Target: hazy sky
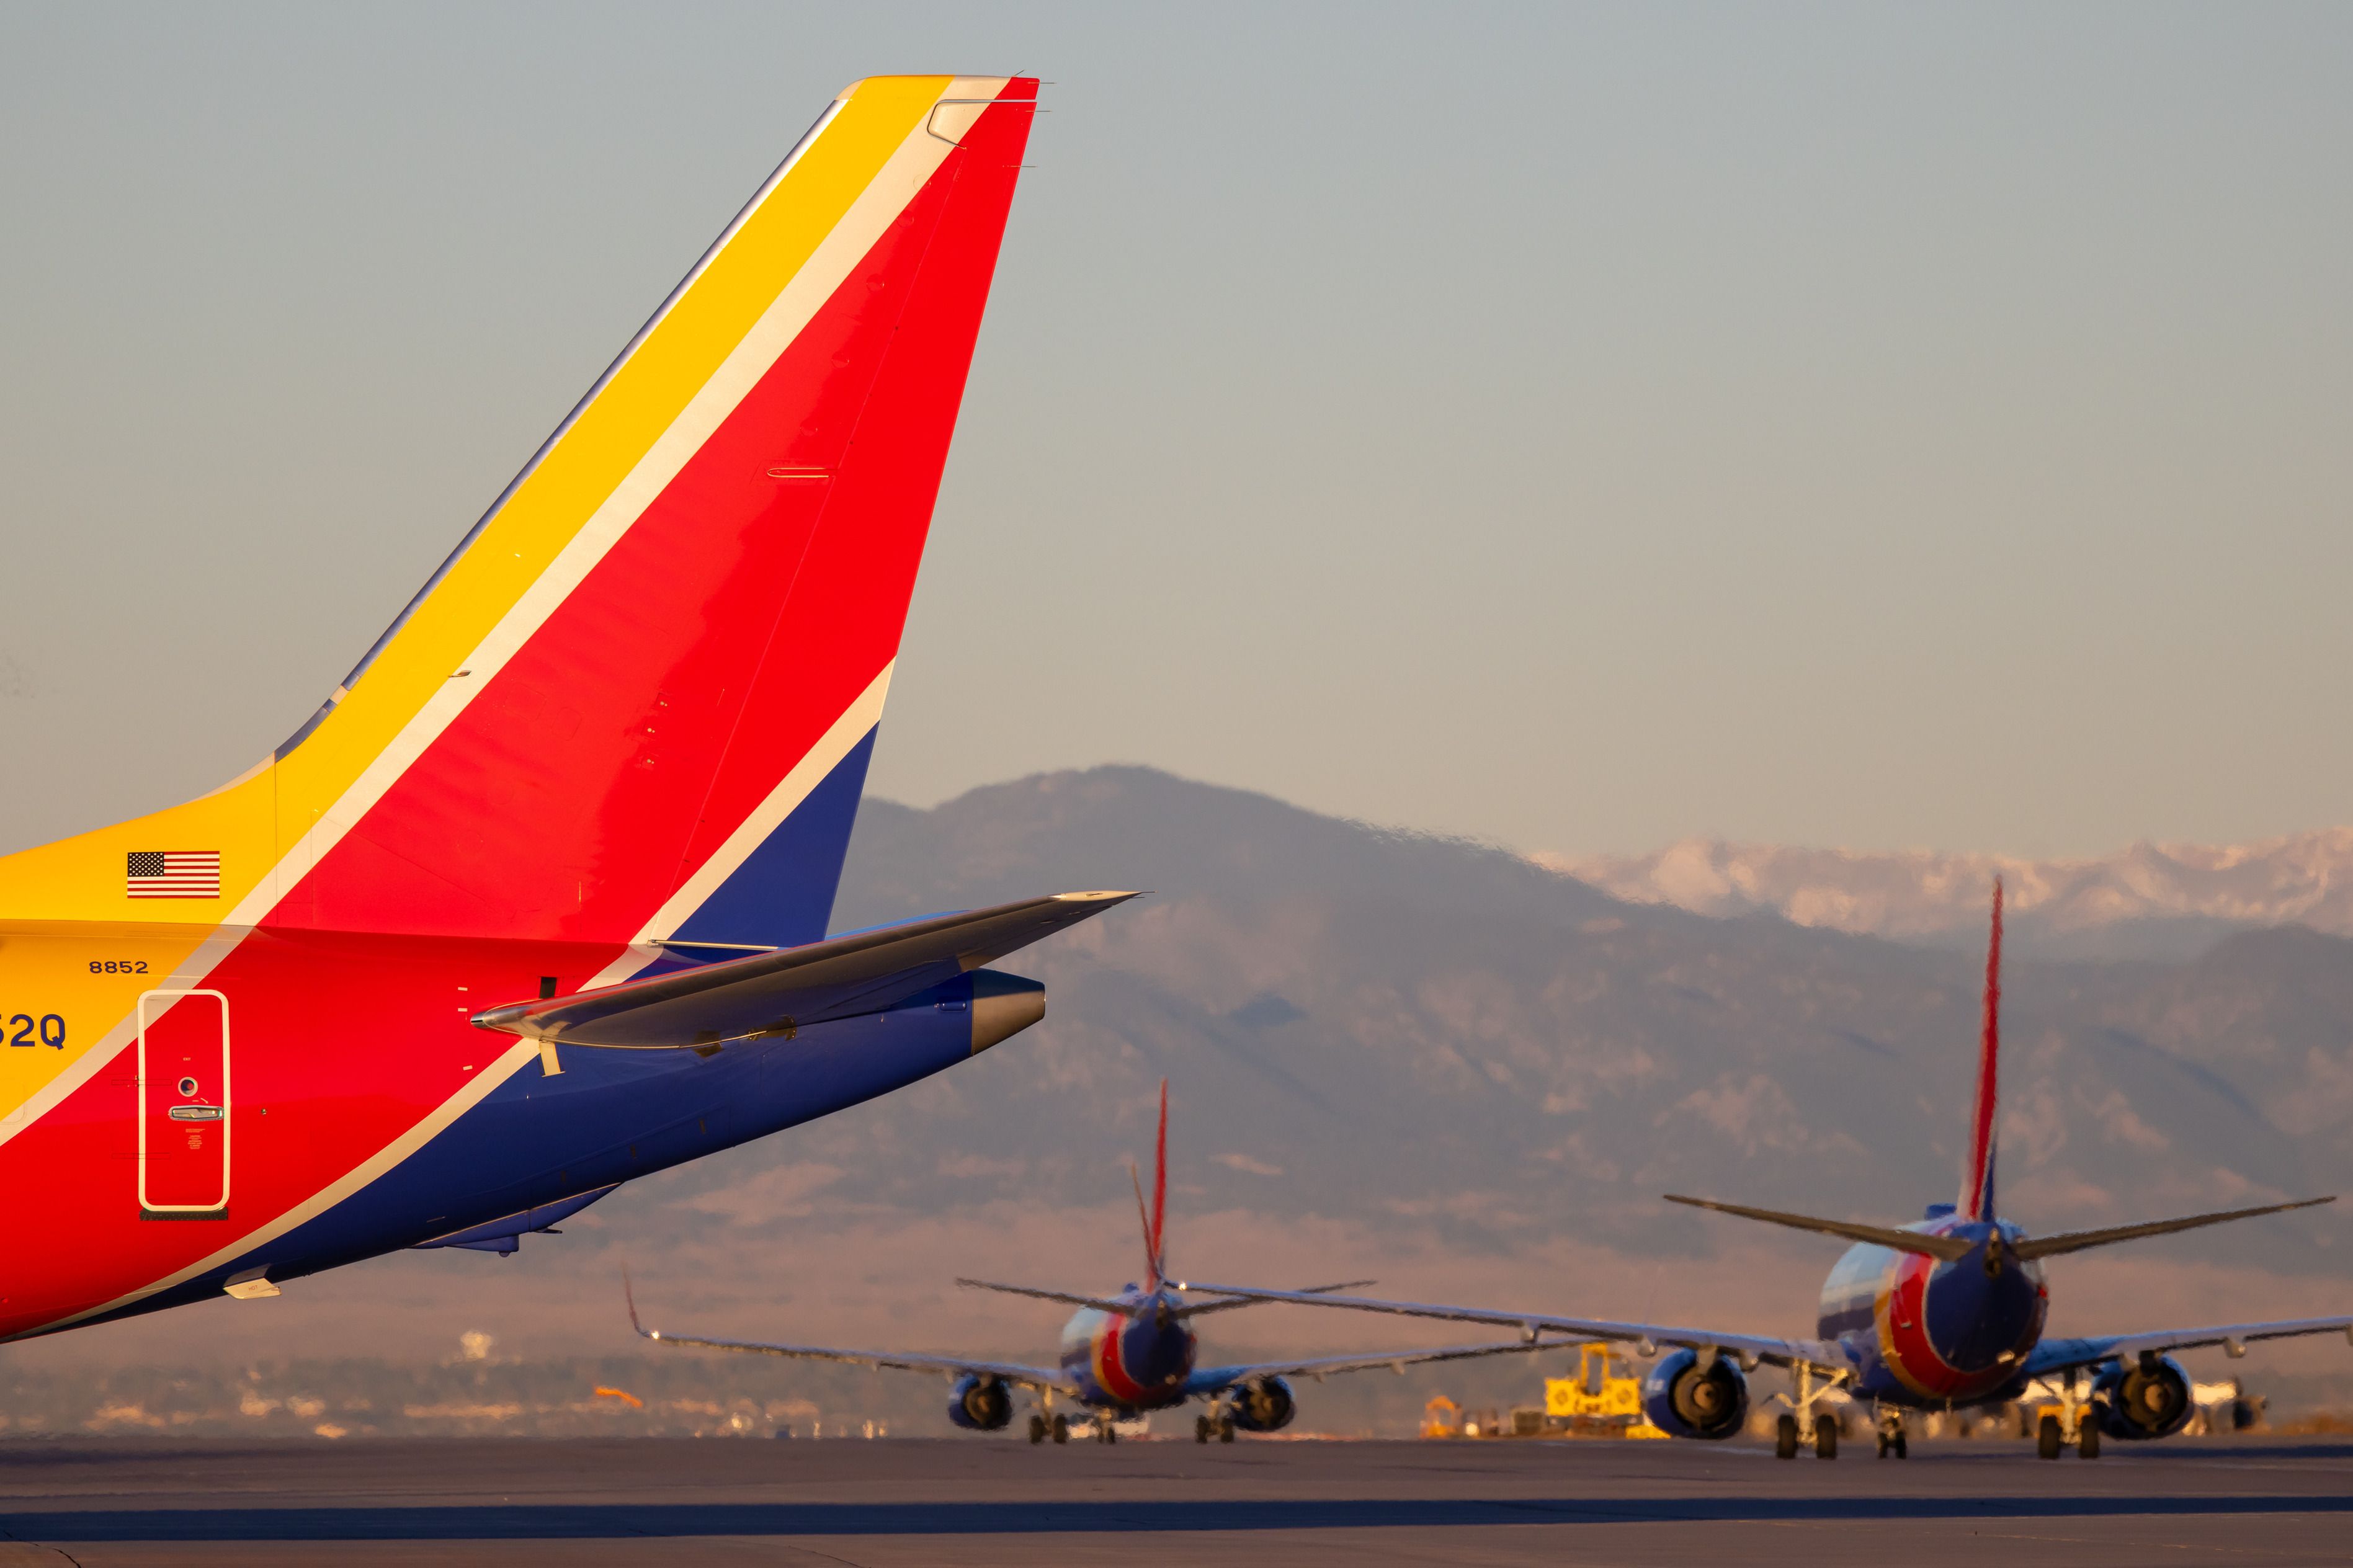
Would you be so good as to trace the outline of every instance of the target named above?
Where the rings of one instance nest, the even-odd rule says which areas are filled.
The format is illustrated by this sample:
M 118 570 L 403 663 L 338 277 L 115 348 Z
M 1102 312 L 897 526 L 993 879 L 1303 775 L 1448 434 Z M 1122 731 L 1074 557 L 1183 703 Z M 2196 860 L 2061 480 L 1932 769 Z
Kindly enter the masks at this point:
M 238 773 L 307 716 L 838 88 L 874 71 L 1035 69 L 1052 82 L 1015 211 L 872 781 L 914 803 L 1044 767 L 1136 760 L 1372 819 L 1570 851 L 1643 848 L 1694 831 L 1824 844 L 2078 853 L 2147 837 L 2231 840 L 2353 820 L 2353 719 L 2340 698 L 2353 645 L 2353 6 L 935 6 L 0 8 L 0 848 L 166 804 Z

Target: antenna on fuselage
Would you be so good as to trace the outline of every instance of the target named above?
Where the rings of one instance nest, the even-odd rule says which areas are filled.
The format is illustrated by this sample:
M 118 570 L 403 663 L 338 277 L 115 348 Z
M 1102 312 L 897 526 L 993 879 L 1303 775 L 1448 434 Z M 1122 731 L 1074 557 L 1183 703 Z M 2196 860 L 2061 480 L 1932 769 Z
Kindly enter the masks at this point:
M 1980 1049 L 1970 1142 L 1956 1212 L 1961 1219 L 1981 1221 L 1994 1219 L 1996 1125 L 1998 1097 L 2001 951 L 2003 928 L 2003 884 L 1998 875 L 1993 883 L 1989 939 L 1985 978 Z

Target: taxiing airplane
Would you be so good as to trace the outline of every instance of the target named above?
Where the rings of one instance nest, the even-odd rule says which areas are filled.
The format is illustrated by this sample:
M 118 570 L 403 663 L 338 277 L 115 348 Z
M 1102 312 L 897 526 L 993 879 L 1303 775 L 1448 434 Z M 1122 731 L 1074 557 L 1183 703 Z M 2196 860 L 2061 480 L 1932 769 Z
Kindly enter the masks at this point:
M 2084 1458 L 2096 1458 L 2101 1437 L 2155 1439 L 2179 1432 L 2193 1414 L 2191 1377 L 2169 1352 L 2220 1344 L 2234 1358 L 2253 1341 L 2341 1331 L 2353 1340 L 2353 1316 L 2043 1340 L 2048 1297 L 2042 1259 L 2103 1246 L 2331 1202 L 2325 1197 L 2037 1238 L 1996 1214 L 1994 1184 L 2002 907 L 2000 881 L 1995 884 L 1973 1121 L 1958 1203 L 1929 1205 L 1925 1219 L 1899 1226 L 1859 1224 L 1674 1195 L 1669 1201 L 1854 1241 L 1826 1279 L 1814 1339 L 1776 1339 L 1700 1329 L 1203 1284 L 1178 1287 L 1222 1300 L 1274 1300 L 1514 1327 L 1529 1341 L 1548 1332 L 1633 1343 L 1646 1358 L 1671 1345 L 1644 1378 L 1643 1404 L 1650 1421 L 1674 1436 L 1720 1440 L 1743 1430 L 1750 1401 L 1746 1375 L 1764 1363 L 1788 1369 L 1793 1384 L 1778 1424 L 1778 1456 L 1793 1458 L 1805 1435 L 1823 1459 L 1836 1457 L 1838 1426 L 1820 1405 L 1835 1390 L 1875 1407 L 1880 1457 L 1906 1455 L 1903 1412 L 2010 1402 L 2040 1379 L 2058 1384 L 2062 1409 L 2037 1423 L 2040 1455 L 2055 1459 L 2071 1442 Z
M 0 860 L 0 1339 L 22 1338 L 211 1298 L 274 1296 L 285 1281 L 403 1247 L 505 1250 L 636 1177 L 821 1116 L 941 1070 L 1039 1020 L 1042 988 L 985 964 L 1132 895 L 1072 892 L 828 939 L 828 919 L 1033 113 L 1038 83 L 1028 77 L 872 78 L 835 100 L 314 717 L 257 768 L 200 800 Z
M 1070 1418 L 1053 1408 L 1058 1399 L 1090 1410 L 1098 1441 L 1116 1442 L 1115 1421 L 1202 1398 L 1208 1407 L 1196 1417 L 1195 1440 L 1232 1443 L 1237 1430 L 1266 1434 L 1291 1425 L 1298 1408 L 1291 1379 L 1388 1368 L 1400 1374 L 1408 1364 L 1525 1352 L 1541 1347 L 1524 1340 L 1450 1348 L 1198 1367 L 1195 1319 L 1253 1303 L 1237 1290 L 1223 1300 L 1184 1301 L 1167 1280 L 1165 1263 L 1167 1093 L 1162 1081 L 1153 1198 L 1147 1212 L 1139 1179 L 1134 1183 L 1145 1246 L 1145 1278 L 1111 1296 L 1097 1296 L 967 1279 L 956 1283 L 1078 1307 L 1061 1332 L 1059 1366 L 1048 1367 L 966 1358 L 682 1336 L 644 1328 L 629 1294 L 630 1322 L 640 1335 L 666 1345 L 828 1361 L 944 1375 L 954 1381 L 946 1413 L 952 1425 L 970 1430 L 1000 1430 L 1012 1423 L 1015 1390 L 1028 1390 L 1038 1401 L 1027 1425 L 1030 1442 L 1067 1442 Z M 1274 1299 L 1313 1300 L 1317 1293 L 1361 1287 L 1370 1280 L 1268 1294 Z

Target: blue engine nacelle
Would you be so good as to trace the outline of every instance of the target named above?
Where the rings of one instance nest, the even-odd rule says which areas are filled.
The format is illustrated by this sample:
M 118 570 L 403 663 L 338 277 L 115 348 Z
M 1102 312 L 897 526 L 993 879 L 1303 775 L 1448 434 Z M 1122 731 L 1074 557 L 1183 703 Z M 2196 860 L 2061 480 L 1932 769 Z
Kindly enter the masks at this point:
M 970 1430 L 993 1431 L 1005 1427 L 1013 1416 L 1012 1396 L 1004 1384 L 996 1378 L 967 1374 L 955 1383 L 947 1413 L 954 1425 Z
M 1730 1359 L 1719 1354 L 1703 1370 L 1698 1352 L 1685 1348 L 1660 1360 L 1643 1379 L 1641 1405 L 1650 1423 L 1672 1436 L 1717 1440 L 1736 1435 L 1742 1429 L 1749 1403 L 1745 1377 Z
M 1262 1434 L 1276 1431 L 1287 1426 L 1295 1418 L 1296 1405 L 1293 1389 L 1284 1379 L 1278 1377 L 1256 1378 L 1233 1389 L 1228 1396 L 1229 1414 L 1236 1428 Z
M 2195 1411 L 2191 1380 L 2184 1368 L 2170 1356 L 2108 1366 L 2094 1382 L 2093 1394 L 2103 1431 L 2121 1440 L 2158 1439 L 2180 1431 Z

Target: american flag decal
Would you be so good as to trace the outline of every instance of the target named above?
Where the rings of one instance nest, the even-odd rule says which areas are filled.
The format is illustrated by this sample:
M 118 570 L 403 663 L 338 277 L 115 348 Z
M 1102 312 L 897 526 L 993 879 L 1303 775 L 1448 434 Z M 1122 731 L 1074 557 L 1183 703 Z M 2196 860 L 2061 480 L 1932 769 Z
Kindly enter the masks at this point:
M 220 895 L 220 853 L 216 851 L 130 852 L 127 857 L 127 895 L 132 898 L 182 899 L 217 899 Z

